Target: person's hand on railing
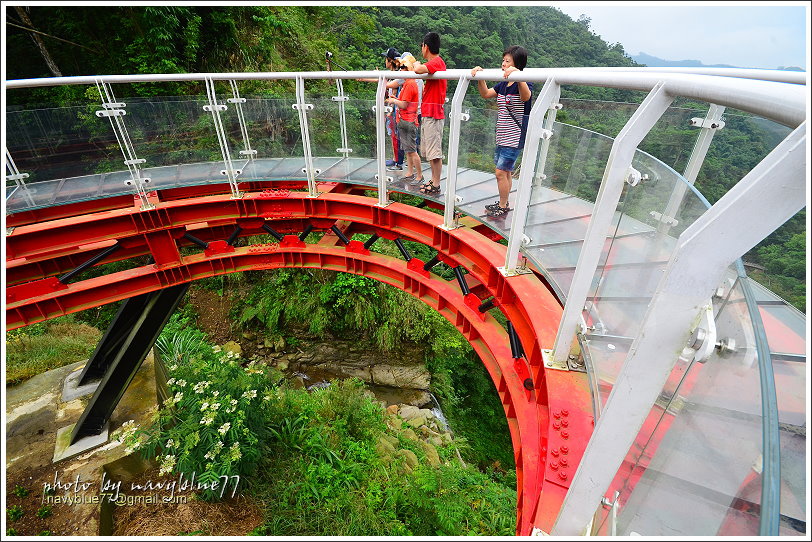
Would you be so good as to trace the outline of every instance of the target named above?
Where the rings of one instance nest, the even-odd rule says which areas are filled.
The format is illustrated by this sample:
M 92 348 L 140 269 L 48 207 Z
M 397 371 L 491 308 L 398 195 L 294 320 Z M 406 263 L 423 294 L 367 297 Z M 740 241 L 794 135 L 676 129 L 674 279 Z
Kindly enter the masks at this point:
M 484 69 L 480 66 L 475 66 L 471 71 L 471 77 L 474 77 L 478 71 L 482 71 Z
M 520 71 L 514 66 L 508 66 L 503 72 L 503 76 L 506 80 L 508 78 L 510 74 L 516 71 Z

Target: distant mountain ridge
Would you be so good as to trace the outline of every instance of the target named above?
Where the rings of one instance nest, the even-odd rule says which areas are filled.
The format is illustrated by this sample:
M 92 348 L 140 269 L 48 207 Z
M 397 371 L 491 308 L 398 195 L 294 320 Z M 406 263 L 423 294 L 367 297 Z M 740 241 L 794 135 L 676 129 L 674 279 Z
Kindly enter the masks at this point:
M 740 66 L 736 66 L 724 64 L 714 64 L 708 65 L 698 60 L 693 60 L 689 59 L 685 60 L 666 60 L 641 52 L 636 55 L 630 55 L 632 59 L 641 64 L 651 67 L 712 67 L 735 68 L 740 68 Z
M 725 64 L 705 64 L 698 60 L 686 59 L 688 60 L 668 60 L 660 58 L 641 52 L 638 54 L 629 56 L 636 62 L 651 67 L 709 67 L 732 68 L 743 68 L 740 66 L 736 66 Z M 801 67 L 787 67 L 781 66 L 774 69 L 793 71 L 805 71 Z

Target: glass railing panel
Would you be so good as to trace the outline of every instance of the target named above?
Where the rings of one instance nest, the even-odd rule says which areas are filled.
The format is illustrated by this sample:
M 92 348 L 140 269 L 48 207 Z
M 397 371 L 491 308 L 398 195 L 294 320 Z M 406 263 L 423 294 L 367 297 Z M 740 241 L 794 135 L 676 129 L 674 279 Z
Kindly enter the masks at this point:
M 626 184 L 618 206 L 617 219 L 604 248 L 586 304 L 586 318 L 590 334 L 618 336 L 632 339 L 638 335 L 646 311 L 676 244 L 676 237 L 707 208 L 704 203 L 675 171 L 646 153 L 636 151 L 632 165 L 644 178 L 635 186 Z M 605 404 L 621 365 L 616 351 L 608 352 L 598 350 L 590 355 L 601 392 L 601 404 Z
M 657 426 L 632 448 L 630 456 L 637 459 L 637 469 L 642 471 L 640 478 L 628 477 L 621 491 L 622 507 L 618 518 L 619 534 L 626 535 L 635 532 L 644 535 L 695 535 L 713 533 L 720 535 L 756 535 L 759 531 L 759 520 L 762 429 L 760 379 L 753 330 L 741 288 L 737 284 L 715 318 L 720 338 L 733 339 L 736 345 L 733 352 L 715 351 L 705 363 L 691 363 L 673 396 L 661 396 L 649 417 Z
M 456 194 L 462 198 L 462 202 L 457 206 L 460 210 L 478 218 L 488 220 L 485 205 L 490 205 L 499 199 L 493 159 L 495 147 L 495 133 L 498 111 L 494 108 L 473 108 L 464 104 L 462 109 L 468 113 L 469 120 L 460 122 L 460 128 Z M 513 177 L 509 201 L 513 207 L 516 201 L 517 178 Z M 430 175 L 430 170 L 423 175 Z
M 755 281 L 751 280 L 751 287 L 757 301 L 767 336 L 771 352 L 791 354 L 805 356 L 806 348 L 806 322 L 805 315 L 786 302 L 764 286 Z
M 558 122 L 574 125 L 613 138 L 617 135 L 639 106 L 639 103 L 630 103 L 594 100 L 574 99 L 563 97 L 559 101 L 564 106 L 562 110 L 558 112 L 557 117 Z M 640 99 L 646 95 L 640 92 Z
M 227 103 L 228 110 L 222 113 L 224 128 L 229 136 L 229 147 L 234 167 L 243 171 L 238 177 L 238 181 L 303 179 L 304 155 L 298 112 L 292 108 L 297 99 L 292 95 L 275 98 L 253 95 L 248 95 L 242 107 L 243 118 L 251 149 L 256 151 L 253 159 L 249 161 L 244 154 L 240 154 L 239 150 L 247 150 L 241 133 L 235 104 Z
M 6 111 L 6 134 L 5 143 L 19 171 L 30 176 L 24 180 L 28 184 L 51 180 L 80 177 L 123 168 L 123 155 L 117 143 L 109 119 L 97 117 L 95 112 L 103 108 L 99 105 L 92 105 L 16 111 Z
M 562 123 L 556 122 L 553 126 L 553 135 L 547 142 L 546 161 L 543 170 L 536 164 L 524 233 L 531 240 L 523 250 L 530 258 L 543 268 L 553 282 L 557 293 L 563 300 L 569 289 L 582 244 L 592 213 L 595 198 L 599 189 L 613 141 L 605 136 Z M 544 154 L 541 149 L 545 142 L 540 142 L 539 161 Z
M 708 111 L 707 106 L 702 107 L 698 103 L 696 108 L 677 106 L 669 107 L 658 120 L 640 144 L 639 149 L 653 156 L 663 163 L 680 172 L 684 172 L 700 132 L 699 128 L 691 126 L 691 118 L 698 118 L 704 119 Z
M 341 110 L 338 102 L 333 102 L 331 98 L 323 98 L 314 103 L 315 109 L 308 113 L 317 119 L 317 124 L 310 123 L 311 143 L 314 139 L 313 129 L 325 132 L 316 136 L 316 149 L 313 153 L 313 157 L 339 157 L 339 160 L 329 159 L 314 159 L 315 168 L 322 170 L 317 178 L 332 181 L 344 181 L 375 186 L 377 182 L 374 177 L 377 172 L 375 114 L 372 108 L 375 104 L 375 100 L 362 100 L 351 97 L 343 103 L 349 151 L 346 160 L 338 149 L 343 147 L 340 134 Z M 387 135 L 386 140 L 387 157 L 392 154 L 391 140 Z

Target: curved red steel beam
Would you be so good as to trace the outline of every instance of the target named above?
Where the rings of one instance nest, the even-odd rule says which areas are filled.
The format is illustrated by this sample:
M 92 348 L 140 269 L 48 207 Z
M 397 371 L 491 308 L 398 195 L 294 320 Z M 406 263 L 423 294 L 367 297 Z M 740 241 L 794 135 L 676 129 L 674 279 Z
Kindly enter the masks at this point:
M 591 396 L 584 374 L 544 370 L 539 349 L 552 346 L 562 309 L 553 295 L 533 274 L 506 278 L 497 269 L 504 263 L 505 247 L 466 227 L 448 231 L 440 228 L 441 217 L 428 211 L 395 203 L 381 209 L 372 198 L 342 194 L 323 194 L 317 199 L 296 192 L 268 198 L 254 192 L 237 201 L 223 194 L 162 202 L 152 211 L 123 208 L 17 227 L 7 238 L 7 254 L 14 265 L 69 258 L 79 250 L 88 254 L 119 241 L 127 251 L 152 254 L 157 264 L 63 285 L 52 277 L 7 288 L 7 326 L 13 328 L 180 283 L 230 272 L 281 267 L 315 267 L 365 275 L 395 286 L 428 303 L 458 327 L 485 362 L 503 402 L 511 431 L 517 468 L 517 534 L 528 534 L 533 526 L 549 531 L 592 431 Z M 434 247 L 448 264 L 464 266 L 489 294 L 495 297 L 499 307 L 512 322 L 526 351 L 529 364 L 512 358 L 505 332 L 488 314 L 484 315 L 454 285 L 422 270 L 419 259 L 408 263 L 363 250 L 357 242 L 348 247 L 303 244 L 290 235 L 282 243 L 235 248 L 214 240 L 202 254 L 180 256 L 177 241 L 188 231 L 226 231 L 239 224 L 248 236 L 259 232 L 263 222 L 269 220 L 288 222 L 288 230 L 296 230 L 306 220 L 323 229 L 341 220 L 362 225 L 386 238 L 404 237 Z M 531 374 L 534 390 L 524 389 L 524 377 Z

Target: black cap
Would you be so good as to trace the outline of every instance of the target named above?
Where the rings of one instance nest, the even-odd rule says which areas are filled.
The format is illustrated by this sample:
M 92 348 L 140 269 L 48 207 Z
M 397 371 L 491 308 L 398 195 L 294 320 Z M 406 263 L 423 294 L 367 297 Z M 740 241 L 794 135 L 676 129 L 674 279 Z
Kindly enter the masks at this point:
M 386 52 L 380 55 L 389 58 L 390 60 L 394 60 L 400 57 L 401 54 L 394 48 L 390 47 Z

